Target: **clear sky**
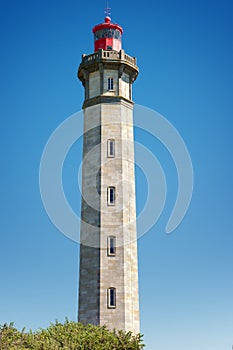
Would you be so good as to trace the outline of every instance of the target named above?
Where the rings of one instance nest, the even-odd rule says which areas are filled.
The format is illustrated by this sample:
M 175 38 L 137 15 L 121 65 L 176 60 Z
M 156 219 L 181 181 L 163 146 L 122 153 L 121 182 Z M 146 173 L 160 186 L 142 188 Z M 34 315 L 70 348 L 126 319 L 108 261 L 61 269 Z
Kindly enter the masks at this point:
M 233 227 L 232 222 L 233 172 L 232 162 L 233 140 L 232 135 L 233 119 L 233 6 L 230 0 L 164 1 L 130 2 L 120 0 L 110 3 L 113 21 L 124 27 L 123 45 L 126 53 L 137 57 L 140 74 L 134 85 L 134 102 L 159 112 L 171 122 L 183 137 L 193 162 L 195 181 L 192 201 L 186 216 L 178 228 L 170 235 L 165 235 L 165 227 L 173 207 L 177 191 L 177 176 L 174 165 L 165 148 L 157 141 L 140 131 L 135 131 L 135 138 L 153 151 L 164 170 L 168 186 L 168 193 L 164 210 L 157 224 L 138 241 L 139 259 L 141 330 L 148 350 L 230 350 L 233 343 Z M 63 120 L 81 109 L 83 98 L 83 87 L 76 77 L 76 72 L 83 53 L 91 53 L 93 49 L 92 27 L 103 21 L 106 1 L 30 1 L 2 0 L 0 25 L 1 41 L 0 72 L 1 78 L 1 221 L 0 262 L 0 323 L 14 321 L 18 328 L 26 327 L 34 329 L 47 326 L 56 319 L 62 321 L 67 317 L 76 321 L 78 274 L 79 246 L 59 232 L 52 224 L 45 211 L 41 200 L 39 186 L 39 169 L 41 154 L 50 135 Z M 81 140 L 71 148 L 64 165 L 64 186 L 67 197 L 74 210 L 80 211 L 80 200 L 77 185 L 77 171 L 81 156 Z M 137 170 L 137 206 L 139 212 L 145 203 L 146 179 L 141 172 Z

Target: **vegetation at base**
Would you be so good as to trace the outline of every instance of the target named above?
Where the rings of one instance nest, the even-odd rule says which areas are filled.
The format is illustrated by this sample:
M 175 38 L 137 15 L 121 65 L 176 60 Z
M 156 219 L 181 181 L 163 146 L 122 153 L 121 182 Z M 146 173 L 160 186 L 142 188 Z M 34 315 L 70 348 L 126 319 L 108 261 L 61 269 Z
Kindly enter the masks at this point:
M 19 331 L 15 328 L 13 323 L 0 326 L 0 350 L 26 350 L 30 349 L 37 350 L 59 350 L 57 349 L 69 350 L 139 350 L 143 349 L 144 345 L 142 342 L 142 335 L 133 335 L 132 332 L 116 331 L 109 331 L 105 326 L 83 325 L 82 323 L 78 323 L 66 320 L 64 324 L 57 322 L 57 321 L 46 329 L 41 329 L 34 332 L 30 331 L 25 333 L 25 329 Z

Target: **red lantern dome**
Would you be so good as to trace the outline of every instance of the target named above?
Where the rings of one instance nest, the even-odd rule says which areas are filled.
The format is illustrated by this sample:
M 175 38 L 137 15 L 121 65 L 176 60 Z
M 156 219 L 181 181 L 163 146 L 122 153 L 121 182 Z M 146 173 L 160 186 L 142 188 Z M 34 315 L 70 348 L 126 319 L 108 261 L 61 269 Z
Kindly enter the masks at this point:
M 111 23 L 111 19 L 108 15 L 105 19 L 105 23 L 99 24 L 94 27 L 92 31 L 93 31 L 94 37 L 94 50 L 98 52 L 98 49 L 109 50 L 113 50 L 120 51 L 122 47 L 122 37 L 123 29 L 119 25 Z

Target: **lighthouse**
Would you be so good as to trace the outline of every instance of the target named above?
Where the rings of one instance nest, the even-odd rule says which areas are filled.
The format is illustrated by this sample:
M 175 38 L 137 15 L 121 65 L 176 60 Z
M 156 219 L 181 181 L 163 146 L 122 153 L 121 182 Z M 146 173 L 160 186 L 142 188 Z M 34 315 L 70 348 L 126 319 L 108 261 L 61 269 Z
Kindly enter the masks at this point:
M 128 55 L 122 48 L 122 40 L 123 30 L 121 26 L 112 22 L 110 17 L 106 16 L 104 22 L 93 27 L 94 43 L 94 52 L 87 55 L 83 54 L 78 71 L 78 77 L 82 83 L 85 91 L 85 96 L 83 105 L 84 123 L 82 177 L 82 197 L 80 243 L 79 297 L 78 302 L 78 321 L 86 324 L 105 325 L 110 329 L 121 329 L 136 334 L 140 332 L 138 282 L 138 267 L 137 244 L 135 182 L 133 116 L 132 86 L 138 74 L 138 68 L 136 64 L 136 58 Z

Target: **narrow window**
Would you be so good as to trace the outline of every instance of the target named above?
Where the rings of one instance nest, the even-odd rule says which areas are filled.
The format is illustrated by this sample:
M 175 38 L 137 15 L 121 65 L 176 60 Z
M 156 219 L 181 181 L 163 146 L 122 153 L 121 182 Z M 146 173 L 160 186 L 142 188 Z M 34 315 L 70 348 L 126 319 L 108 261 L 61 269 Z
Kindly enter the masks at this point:
M 110 287 L 109 289 L 108 287 L 108 308 L 116 308 L 116 289 L 114 287 Z
M 115 140 L 111 139 L 110 138 L 107 142 L 107 149 L 108 149 L 107 151 L 108 157 L 115 157 Z
M 108 205 L 115 205 L 115 187 L 110 186 L 109 188 L 108 186 L 107 195 L 107 199 Z
M 116 254 L 116 237 L 114 236 L 110 236 L 109 235 L 108 240 L 107 244 L 108 242 L 107 248 L 108 252 L 108 256 L 115 256 Z
M 113 82 L 113 78 L 111 77 L 109 78 L 108 79 L 108 90 L 113 90 L 114 85 Z

